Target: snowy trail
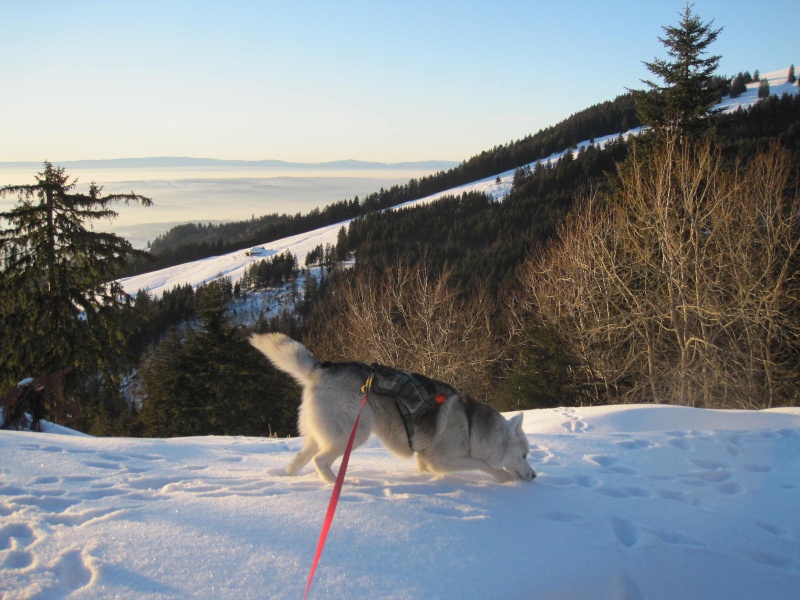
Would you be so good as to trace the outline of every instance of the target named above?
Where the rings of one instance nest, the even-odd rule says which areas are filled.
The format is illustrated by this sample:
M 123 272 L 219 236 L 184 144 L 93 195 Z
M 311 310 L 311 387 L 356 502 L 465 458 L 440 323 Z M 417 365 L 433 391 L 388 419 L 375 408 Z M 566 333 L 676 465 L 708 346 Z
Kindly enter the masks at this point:
M 790 598 L 800 587 L 800 409 L 762 412 L 709 411 L 672 407 L 635 406 L 527 411 L 524 425 L 532 446 L 529 460 L 540 475 L 533 483 L 498 485 L 477 472 L 438 478 L 417 472 L 412 461 L 392 457 L 373 438 L 353 455 L 337 515 L 312 590 L 313 598 Z M 0 589 L 6 598 L 194 598 L 301 598 L 330 490 L 309 468 L 293 479 L 279 474 L 302 439 L 234 438 L 215 437 L 160 440 L 111 439 L 0 431 Z

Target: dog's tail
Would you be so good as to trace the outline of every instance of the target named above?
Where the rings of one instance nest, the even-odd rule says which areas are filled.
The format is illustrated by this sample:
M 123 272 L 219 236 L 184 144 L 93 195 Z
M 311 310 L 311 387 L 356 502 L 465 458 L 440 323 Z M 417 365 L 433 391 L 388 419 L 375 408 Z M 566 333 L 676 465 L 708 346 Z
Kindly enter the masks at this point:
M 270 333 L 251 336 L 250 341 L 251 345 L 264 354 L 273 364 L 277 368 L 285 372 L 304 385 L 310 380 L 312 371 L 319 365 L 319 361 L 310 352 L 305 346 L 281 333 Z

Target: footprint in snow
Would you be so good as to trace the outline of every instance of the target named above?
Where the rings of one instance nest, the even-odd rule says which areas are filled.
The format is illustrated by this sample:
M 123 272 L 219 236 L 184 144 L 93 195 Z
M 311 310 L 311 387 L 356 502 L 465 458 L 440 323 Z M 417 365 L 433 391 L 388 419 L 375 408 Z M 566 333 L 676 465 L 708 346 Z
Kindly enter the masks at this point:
M 756 521 L 755 523 L 758 527 L 776 537 L 783 539 L 790 539 L 790 535 L 788 531 L 781 526 L 766 522 L 762 521 Z
M 34 532 L 28 524 L 20 523 L 10 524 L 0 527 L 0 551 L 8 549 L 21 548 L 25 548 L 32 544 L 35 538 Z
M 89 584 L 93 576 L 93 572 L 87 560 L 79 550 L 69 550 L 61 555 L 55 568 L 55 572 L 66 587 L 74 591 L 79 590 Z
M 792 558 L 785 556 L 780 556 L 768 553 L 757 551 L 749 552 L 746 556 L 752 561 L 784 570 L 797 570 L 792 568 Z
M 635 546 L 638 542 L 640 534 L 640 530 L 633 522 L 623 519 L 613 518 L 611 524 L 612 530 L 618 541 L 628 548 Z
M 27 524 L 19 523 L 5 525 L 0 528 L 0 569 L 13 570 L 18 570 L 28 568 L 34 561 L 34 557 L 27 549 L 36 539 L 34 532 Z

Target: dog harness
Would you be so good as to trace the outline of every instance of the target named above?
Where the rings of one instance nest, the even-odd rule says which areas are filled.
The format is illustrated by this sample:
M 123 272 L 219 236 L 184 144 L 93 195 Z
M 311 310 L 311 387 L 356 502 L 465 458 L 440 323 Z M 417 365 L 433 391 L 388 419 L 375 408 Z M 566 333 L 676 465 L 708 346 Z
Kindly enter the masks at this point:
M 373 364 L 370 383 L 368 389 L 380 395 L 394 397 L 396 406 L 403 420 L 408 439 L 410 450 L 414 450 L 413 440 L 416 427 L 435 427 L 435 411 L 446 401 L 447 397 L 444 393 L 437 393 L 439 387 L 451 393 L 456 393 L 448 386 L 435 382 L 423 376 L 408 372 L 400 371 L 377 364 Z M 377 384 L 376 380 L 385 385 Z

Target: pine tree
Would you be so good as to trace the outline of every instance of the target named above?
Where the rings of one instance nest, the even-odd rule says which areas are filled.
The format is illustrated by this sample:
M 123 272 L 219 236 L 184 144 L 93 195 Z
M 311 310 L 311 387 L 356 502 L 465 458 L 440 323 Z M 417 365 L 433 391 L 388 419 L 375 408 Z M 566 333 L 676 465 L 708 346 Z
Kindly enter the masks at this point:
M 271 367 L 227 321 L 227 310 L 231 295 L 229 280 L 222 279 L 203 286 L 198 292 L 198 314 L 200 325 L 199 331 L 189 331 L 184 338 L 174 329 L 143 361 L 140 369 L 145 400 L 140 414 L 144 435 L 160 437 L 198 435 L 267 435 L 271 433 L 294 435 L 296 410 L 298 403 L 297 392 L 290 380 Z
M 633 91 L 639 116 L 643 123 L 653 126 L 658 130 L 676 130 L 684 134 L 695 134 L 701 131 L 707 118 L 714 112 L 712 108 L 722 94 L 713 74 L 719 64 L 720 56 L 703 57 L 722 29 L 712 29 L 713 21 L 704 24 L 697 15 L 692 14 L 691 5 L 687 4 L 679 25 L 663 27 L 666 36 L 659 38 L 672 60 L 656 59 L 652 62 L 643 62 L 649 71 L 663 80 L 664 86 L 649 80 L 642 80 L 648 87 L 648 91 Z
M 24 377 L 58 373 L 67 374 L 73 383 L 100 373 L 116 373 L 123 357 L 127 339 L 124 310 L 131 303 L 119 284 L 113 281 L 125 258 L 135 252 L 128 241 L 112 233 L 94 231 L 90 223 L 99 219 L 112 219 L 118 214 L 108 207 L 117 202 L 151 205 L 151 199 L 132 193 L 101 196 L 101 187 L 92 182 L 86 194 L 74 192 L 77 180 L 70 180 L 64 169 L 45 162 L 43 171 L 35 176 L 36 183 L 31 185 L 14 185 L 0 188 L 0 197 L 17 196 L 19 202 L 9 211 L 0 213 L 0 322 L 0 389 L 6 389 Z M 67 389 L 67 394 L 76 393 L 77 386 Z
M 770 95 L 770 88 L 769 83 L 767 79 L 763 79 L 760 84 L 758 94 L 758 98 L 761 99 L 768 98 Z
M 793 64 L 791 64 L 789 69 L 787 81 L 789 83 L 793 83 L 796 81 L 795 68 Z
M 730 98 L 736 98 L 746 91 L 746 88 L 744 76 L 740 73 L 732 80 L 730 90 Z

